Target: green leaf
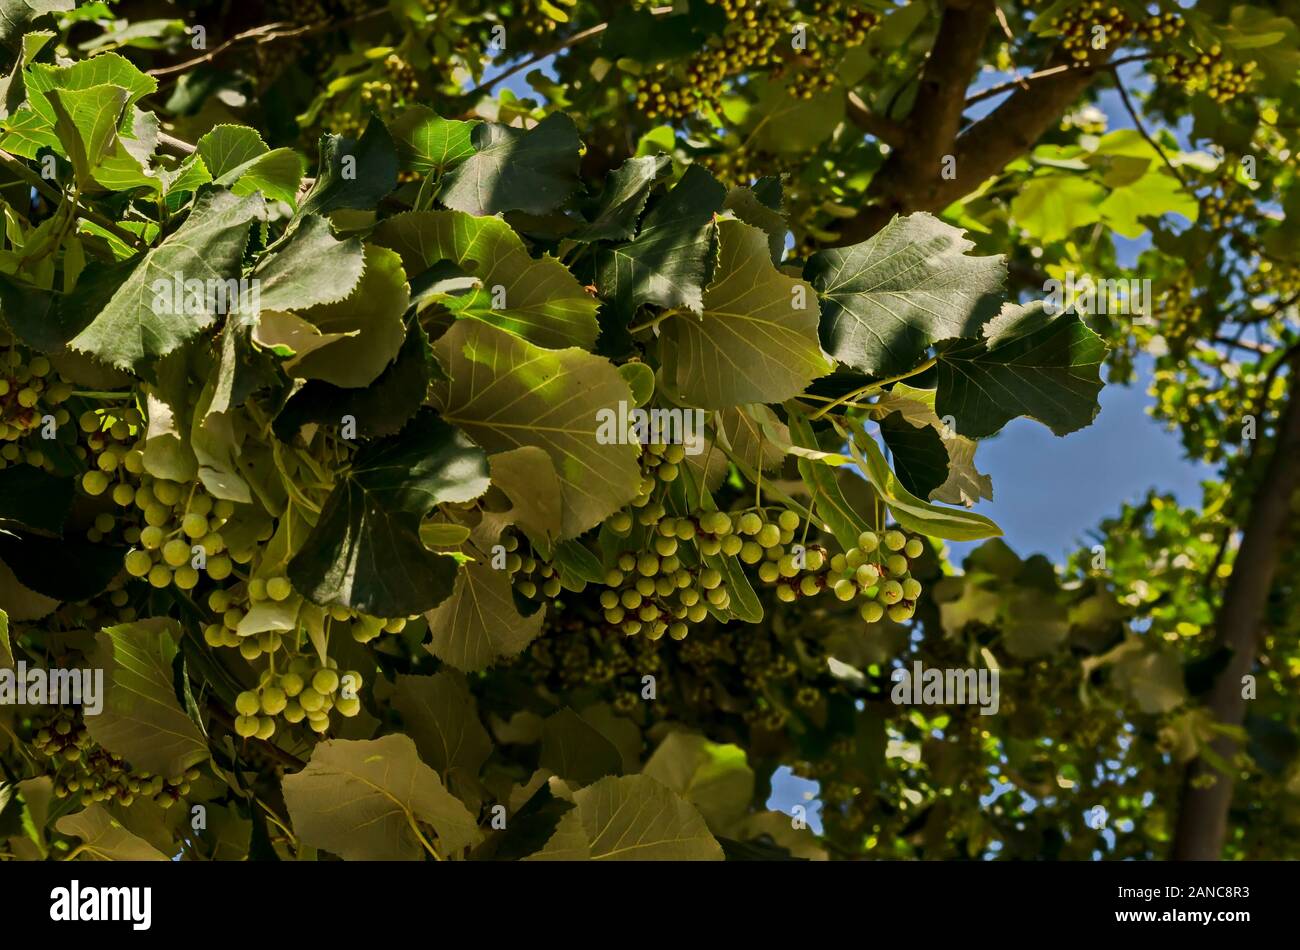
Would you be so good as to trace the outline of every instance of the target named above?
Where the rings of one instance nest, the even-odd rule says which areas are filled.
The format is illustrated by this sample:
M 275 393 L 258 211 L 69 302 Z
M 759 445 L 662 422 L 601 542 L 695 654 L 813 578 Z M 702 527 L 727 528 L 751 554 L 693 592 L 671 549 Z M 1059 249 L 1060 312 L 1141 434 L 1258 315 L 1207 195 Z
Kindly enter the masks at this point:
M 575 808 L 564 815 L 546 846 L 527 860 L 723 860 L 723 853 L 696 807 L 675 792 L 647 775 L 605 778 L 573 794 Z
M 236 169 L 245 166 L 270 151 L 257 130 L 245 126 L 222 124 L 215 126 L 197 141 L 196 152 L 213 178 L 217 179 Z
M 173 685 L 173 663 L 178 651 L 179 625 L 174 620 L 152 619 L 111 627 L 96 636 L 99 661 L 106 664 L 105 681 L 108 691 L 102 713 L 86 717 L 86 726 L 95 742 L 138 769 L 173 778 L 209 757 L 208 748 L 200 729 L 193 723 L 177 699 Z
M 732 455 L 736 456 L 751 469 L 771 472 L 779 469 L 792 442 L 788 427 L 780 421 L 768 406 L 760 404 L 725 409 L 715 416 L 715 423 L 725 437 Z
M 6 523 L 54 535 L 60 535 L 72 507 L 74 492 L 73 478 L 53 475 L 30 465 L 22 464 L 0 469 L 0 530 Z
M 763 179 L 754 187 L 734 187 L 729 189 L 723 209 L 731 212 L 740 220 L 763 231 L 767 235 L 770 254 L 773 264 L 779 264 L 784 254 L 786 239 L 790 228 L 781 209 L 782 198 L 780 180 Z M 773 192 L 775 206 L 768 205 L 759 194 L 758 186 L 772 181 L 770 188 Z
M 141 99 L 157 91 L 158 83 L 156 79 L 143 73 L 126 58 L 116 53 L 109 52 L 76 62 L 66 66 L 53 66 L 42 63 L 34 63 L 28 71 L 27 84 L 30 103 L 36 113 L 52 124 L 56 118 L 48 100 L 48 93 L 53 90 L 80 91 L 107 85 L 122 87 L 129 93 L 125 105 L 133 105 Z
M 970 507 L 982 499 L 993 499 L 992 481 L 989 476 L 979 472 L 974 464 L 977 443 L 950 430 L 934 412 L 935 390 L 916 389 L 900 382 L 878 398 L 877 407 L 913 427 L 930 429 L 937 434 L 947 455 L 946 478 L 939 486 L 926 493 L 916 492 L 931 500 Z M 885 431 L 886 442 L 894 452 L 899 452 L 890 441 L 890 433 Z
M 245 165 L 232 170 L 219 178 L 216 184 L 230 187 L 237 195 L 246 195 L 260 192 L 271 199 L 285 202 L 291 207 L 295 207 L 304 169 L 304 161 L 298 153 L 288 148 L 280 148 L 270 151 Z
M 786 276 L 773 268 L 763 232 L 738 221 L 719 221 L 719 260 L 713 280 L 703 297 L 703 316 L 679 315 L 661 324 L 663 372 L 673 384 L 681 401 L 707 409 L 719 409 L 751 402 L 781 402 L 800 393 L 811 381 L 832 369 L 818 342 L 818 312 L 814 291 L 801 281 Z
M 408 616 L 429 609 L 449 596 L 456 573 L 456 560 L 427 550 L 420 541 L 419 523 L 437 503 L 464 503 L 479 497 L 488 487 L 487 458 L 464 434 L 433 413 L 425 411 L 395 435 L 366 446 L 358 452 L 351 467 L 328 497 L 314 529 L 287 567 L 294 588 L 319 605 L 339 604 L 378 617 Z
M 453 670 L 445 670 L 433 676 L 397 675 L 391 704 L 402 718 L 405 731 L 413 740 L 422 759 L 441 775 L 449 777 L 456 773 L 475 778 L 493 751 L 493 742 L 479 719 L 476 704 L 463 675 Z
M 544 449 L 536 446 L 523 446 L 516 449 L 493 454 L 489 459 L 492 485 L 506 495 L 512 504 L 511 509 L 497 517 L 496 512 L 485 512 L 483 522 L 497 531 L 490 536 L 493 544 L 499 536 L 500 529 L 509 524 L 516 525 L 537 543 L 548 545 L 561 533 L 563 514 L 563 496 L 558 476 L 551 458 Z
M 203 185 L 211 182 L 212 177 L 202 159 L 197 154 L 189 156 L 175 171 L 160 170 L 159 175 L 163 185 L 163 192 L 169 199 L 169 207 L 186 192 L 195 192 Z
M 684 307 L 698 313 L 703 307 L 703 286 L 709 274 L 710 251 L 713 243 L 713 218 L 725 202 L 726 190 L 700 165 L 690 165 L 674 187 L 646 216 L 635 241 L 612 248 L 602 248 L 595 256 L 595 281 L 603 297 L 610 300 L 616 315 L 625 324 L 639 305 L 653 304 L 665 307 Z
M 81 811 L 59 818 L 55 823 L 55 828 L 62 834 L 81 839 L 80 853 L 93 860 L 108 861 L 166 861 L 170 859 L 144 839 L 129 831 L 100 804 L 93 804 Z
M 325 849 L 347 860 L 420 860 L 426 855 L 416 830 L 419 823 L 431 826 L 437 834 L 436 850 L 443 856 L 453 855 L 482 838 L 475 821 L 464 805 L 447 791 L 437 773 L 419 759 L 415 745 L 407 735 L 390 735 L 367 741 L 328 740 L 315 746 L 308 767 L 283 779 L 283 796 L 295 832 L 304 844 Z
M 1159 171 L 1146 174 L 1130 185 L 1112 190 L 1099 209 L 1102 220 L 1121 236 L 1131 239 L 1140 238 L 1149 229 L 1141 222 L 1141 218 L 1158 218 L 1169 213 L 1181 215 L 1190 222 L 1195 222 L 1199 214 L 1199 202 L 1195 196 L 1162 167 Z
M 301 219 L 284 246 L 276 253 L 265 256 L 251 276 L 258 281 L 261 307 L 272 310 L 299 310 L 342 301 L 352 294 L 361 278 L 365 259 L 360 238 L 334 239 L 328 219 L 315 215 L 307 215 Z
M 583 542 L 576 540 L 568 540 L 556 544 L 553 553 L 553 560 L 561 580 L 567 589 L 579 591 L 588 583 L 603 583 L 606 572 L 600 559 Z
M 594 208 L 588 215 L 588 223 L 567 237 L 575 240 L 591 242 L 601 240 L 628 240 L 635 234 L 637 222 L 656 182 L 671 171 L 672 160 L 665 155 L 630 158 L 608 175 L 604 188 Z
M 458 321 L 434 346 L 434 352 L 450 380 L 433 384 L 433 397 L 447 420 L 462 427 L 491 454 L 531 444 L 548 452 L 560 481 L 564 507 L 562 537 L 574 537 L 598 524 L 637 495 L 641 479 L 637 446 L 629 444 L 602 444 L 597 437 L 601 410 L 616 412 L 620 401 L 631 403 L 631 391 L 614 366 L 602 358 L 574 349 L 556 351 L 540 349 L 513 335 L 478 321 Z
M 6 76 L 0 77 L 0 119 L 8 118 L 23 102 L 26 94 L 24 76 L 24 69 L 31 61 L 56 35 L 50 31 L 24 33 L 20 40 L 21 52 L 13 62 L 12 69 Z M 11 48 L 0 31 L 0 44 L 4 49 L 6 61 Z
M 332 134 L 324 135 L 320 141 L 320 169 L 315 184 L 299 208 L 299 215 L 324 214 L 341 209 L 373 210 L 396 187 L 399 162 L 394 142 L 381 121 L 373 116 L 359 140 Z
M 1039 421 L 1060 437 L 1092 423 L 1100 409 L 1097 397 L 1102 387 L 1099 370 L 1107 348 L 1098 336 L 1073 311 L 1050 316 L 1041 301 L 1026 306 L 1008 305 L 996 319 L 987 324 L 982 341 L 958 341 L 938 355 L 938 383 L 935 410 L 940 417 L 953 417 L 956 432 L 978 440 L 998 432 L 1009 420 L 1024 415 Z
M 260 197 L 240 198 L 226 191 L 212 191 L 200 197 L 186 221 L 164 241 L 143 255 L 100 313 L 70 341 L 69 346 L 122 370 L 137 370 L 150 360 L 166 355 L 213 324 L 218 315 L 207 296 L 197 313 L 171 303 L 154 310 L 156 280 L 170 285 L 178 273 L 186 280 L 238 280 L 244 251 L 253 222 L 262 219 L 266 211 Z
M 750 114 L 746 137 L 753 147 L 771 154 L 797 154 L 812 151 L 831 136 L 844 117 L 844 94 L 837 89 L 804 98 L 783 82 L 759 80 L 754 83 L 758 97 L 756 105 Z
M 996 524 L 986 517 L 958 509 L 941 508 L 919 499 L 904 487 L 889 466 L 875 440 L 866 434 L 849 441 L 849 447 L 874 488 L 899 524 L 913 532 L 954 541 L 966 541 L 998 536 L 1003 534 Z
M 608 775 L 618 775 L 622 769 L 622 758 L 616 747 L 597 730 L 570 708 L 566 707 L 547 718 L 542 725 L 541 749 L 538 764 L 577 786 L 586 786 Z
M 404 111 L 388 125 L 403 166 L 421 174 L 441 174 L 474 154 L 472 132 L 478 123 L 465 121 L 443 119 L 426 106 L 414 106 Z
M 528 617 L 521 616 L 516 608 L 508 573 L 479 562 L 468 562 L 457 575 L 451 596 L 427 615 L 432 638 L 426 649 L 444 662 L 466 672 L 479 672 L 499 658 L 517 655 L 540 633 L 545 610 L 541 608 Z
M 447 207 L 478 216 L 517 211 L 540 215 L 552 211 L 566 201 L 580 186 L 578 175 L 580 143 L 573 121 L 566 114 L 557 112 L 548 116 L 533 128 L 525 131 L 493 123 L 483 123 L 473 128 L 472 141 L 476 152 L 445 174 L 439 198 Z
M 10 637 L 8 614 L 4 609 L 0 609 L 0 668 L 7 669 L 12 669 L 14 665 L 14 659 Z
M 30 24 L 51 12 L 72 10 L 76 0 L 49 0 L 45 2 L 22 0 L 0 0 L 0 66 L 7 70 L 11 65 L 21 60 L 24 35 Z
M 310 423 L 341 424 L 344 416 L 350 415 L 356 422 L 358 436 L 369 439 L 395 434 L 417 413 L 426 400 L 435 367 L 427 335 L 416 322 L 411 328 L 396 358 L 370 386 L 362 388 L 344 388 L 319 380 L 309 380 L 291 396 L 273 422 L 273 432 L 281 441 L 290 442 L 301 427 Z
M 535 260 L 517 233 L 503 219 L 487 217 L 477 218 L 456 210 L 406 213 L 384 221 L 375 231 L 374 241 L 399 253 L 408 274 L 417 274 L 442 261 L 451 261 L 478 280 L 479 286 L 467 294 L 435 296 L 457 317 L 472 317 L 514 333 L 538 345 L 556 349 L 572 345 L 590 349 L 596 340 L 598 304 L 561 262 L 547 255 Z
M 861 245 L 820 251 L 810 258 L 803 274 L 822 296 L 821 339 L 828 353 L 839 361 L 868 374 L 882 376 L 901 374 L 917 366 L 934 343 L 952 338 L 977 336 L 982 325 L 997 312 L 1007 272 L 1004 257 L 968 257 L 972 244 L 964 239 L 960 230 L 924 213 L 896 218 Z
M 639 407 L 647 404 L 653 395 L 655 387 L 655 374 L 653 369 L 645 363 L 639 362 L 631 362 L 619 366 L 618 370 L 620 374 L 628 384 L 632 393 L 634 405 Z
M 117 135 L 119 118 L 130 94 L 128 90 L 113 85 L 102 85 L 86 89 L 74 90 L 50 90 L 49 100 L 55 115 L 55 131 L 73 165 L 79 187 L 86 191 L 99 190 L 95 177 L 95 171 L 117 145 Z
M 810 493 L 815 514 L 829 527 L 831 532 L 846 550 L 856 546 L 858 537 L 862 532 L 876 529 L 874 514 L 859 512 L 843 493 L 835 467 L 800 454 L 797 458 L 798 470 Z M 795 446 L 816 450 L 820 447 L 810 424 L 803 416 L 792 412 L 789 416 L 790 433 Z
M 1064 239 L 1076 228 L 1097 222 L 1101 217 L 1101 206 L 1107 195 L 1106 189 L 1084 177 L 1063 175 L 1046 175 L 1033 178 L 1024 184 L 1011 202 L 1012 214 L 1018 224 L 1045 244 Z
M 236 194 L 245 195 L 260 191 L 270 198 L 295 205 L 303 170 L 302 158 L 295 152 L 286 148 L 270 150 L 256 130 L 245 126 L 217 125 L 196 143 L 198 158 L 218 186 L 231 188 Z M 169 190 L 178 188 L 174 183 Z
M 882 436 L 893 457 L 894 469 L 902 485 L 909 491 L 921 498 L 929 498 L 932 492 L 945 483 L 948 477 L 949 454 L 938 431 L 931 427 L 916 427 L 904 419 L 902 412 L 894 411 L 880 421 Z
M 1069 634 L 1068 611 L 1050 593 L 1032 589 L 1019 589 L 1003 605 L 1005 613 L 1003 642 L 1008 652 L 1019 659 L 1029 659 L 1049 654 L 1065 642 Z
M 1116 663 L 1112 674 L 1115 685 L 1128 691 L 1139 709 L 1145 714 L 1166 714 L 1181 705 L 1187 699 L 1183 665 L 1176 653 L 1163 650 L 1146 650 L 1126 655 Z
M 737 745 L 712 743 L 702 735 L 678 731 L 669 734 L 660 744 L 644 767 L 643 773 L 688 799 L 699 810 L 711 829 L 722 834 L 745 818 L 753 801 L 755 790 L 755 774 L 747 763 L 745 751 Z
M 410 301 L 410 291 L 398 254 L 377 245 L 367 244 L 364 248 L 364 268 L 359 282 L 345 299 L 305 309 L 298 315 L 327 338 L 322 344 L 287 361 L 285 370 L 298 378 L 323 380 L 336 386 L 357 388 L 371 385 L 398 353 L 405 339 L 404 316 Z

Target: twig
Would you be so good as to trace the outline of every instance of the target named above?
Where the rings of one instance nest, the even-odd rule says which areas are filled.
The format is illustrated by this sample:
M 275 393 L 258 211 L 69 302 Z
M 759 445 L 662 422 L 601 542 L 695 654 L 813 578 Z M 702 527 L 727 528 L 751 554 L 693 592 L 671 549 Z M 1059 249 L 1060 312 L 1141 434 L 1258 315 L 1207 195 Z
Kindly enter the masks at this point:
M 1023 89 L 1030 83 L 1036 80 L 1071 71 L 1107 68 L 1094 63 L 1076 63 L 1062 64 L 1038 70 L 1027 75 L 1018 77 L 975 94 L 965 100 L 965 106 L 969 106 L 988 98 L 994 97 L 1018 88 Z M 1133 62 L 1144 61 L 1153 58 L 1153 54 L 1135 54 L 1114 61 L 1113 66 L 1118 66 Z
M 491 79 L 483 82 L 464 93 L 466 97 L 476 96 L 492 89 L 496 84 L 509 77 L 596 35 L 603 33 L 610 24 L 605 22 L 574 34 L 555 46 L 534 55 L 497 75 Z M 660 16 L 670 13 L 675 9 L 671 6 L 663 6 L 650 9 L 651 15 Z
M 164 132 L 159 132 L 158 141 L 160 145 L 165 147 L 186 157 L 196 152 L 197 150 L 196 146 L 185 141 L 170 135 Z
M 184 72 L 199 65 L 212 61 L 236 45 L 249 40 L 255 40 L 258 45 L 266 44 L 285 39 L 295 38 L 344 27 L 375 18 L 388 12 L 388 7 L 384 6 L 340 21 L 330 21 L 297 27 L 285 22 L 270 23 L 239 33 L 202 55 L 175 65 L 147 70 L 148 75 L 162 77 Z
M 826 415 L 829 411 L 849 402 L 859 396 L 868 394 L 889 385 L 919 374 L 929 369 L 937 364 L 937 356 L 930 358 L 907 372 L 870 383 L 846 394 L 818 410 L 807 418 L 814 420 Z
M 5 151 L 0 150 L 0 164 L 36 190 L 49 201 L 57 203 L 62 201 L 62 194 L 44 179 L 18 159 Z M 126 243 L 139 249 L 143 249 L 148 246 L 140 237 L 121 228 L 117 223 L 82 204 L 78 201 L 74 206 L 76 215 L 96 224 Z
M 1155 150 L 1167 167 L 1184 188 L 1188 187 L 1187 183 L 1180 172 L 1174 165 L 1160 145 L 1156 141 L 1147 131 L 1132 102 L 1125 88 L 1117 69 L 1118 63 L 1113 63 L 1108 67 L 1112 72 L 1118 92 L 1126 109 L 1140 134 Z
M 1266 344 L 1254 343 L 1244 340 L 1225 337 L 1220 335 L 1213 338 L 1213 342 L 1250 351 L 1262 355 L 1267 355 L 1274 352 L 1274 347 Z M 1242 331 L 1246 328 L 1243 324 Z

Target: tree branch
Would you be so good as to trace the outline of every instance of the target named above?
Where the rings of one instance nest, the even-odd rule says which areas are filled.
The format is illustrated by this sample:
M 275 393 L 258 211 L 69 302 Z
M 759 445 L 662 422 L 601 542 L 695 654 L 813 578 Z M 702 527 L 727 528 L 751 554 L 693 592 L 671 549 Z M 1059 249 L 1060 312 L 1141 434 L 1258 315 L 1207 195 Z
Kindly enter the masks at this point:
M 1139 133 L 1156 152 L 1170 171 L 1183 187 L 1187 189 L 1187 183 L 1181 173 L 1174 165 L 1158 142 L 1148 133 L 1126 90 L 1119 74 L 1116 64 L 1109 64 L 1115 84 L 1125 108 Z
M 972 95 L 966 99 L 966 107 L 997 96 L 1017 89 L 1023 89 L 1033 82 L 1050 76 L 1077 69 L 1095 69 L 1094 64 L 1082 63 L 1071 62 L 1048 67 L 1023 76 L 1018 77 Z M 1115 60 L 1111 65 L 1117 67 L 1128 63 L 1148 60 L 1153 58 L 1153 54 L 1135 54 Z
M 557 54 L 585 40 L 602 33 L 608 28 L 609 24 L 605 22 L 574 34 L 549 49 L 539 52 L 504 71 L 491 79 L 483 82 L 464 93 L 468 98 L 491 90 L 499 82 L 549 57 Z M 662 6 L 650 9 L 651 15 L 660 16 L 673 12 L 673 6 Z
M 163 77 L 180 73 L 212 61 L 239 44 L 252 41 L 259 45 L 286 39 L 303 37 L 331 30 L 336 30 L 375 18 L 389 11 L 385 6 L 338 21 L 328 21 L 296 27 L 286 22 L 276 22 L 262 25 L 239 33 L 204 54 L 174 65 L 147 70 L 147 75 Z
M 905 133 L 901 125 L 886 117 L 875 114 L 858 95 L 855 91 L 849 90 L 846 97 L 846 113 L 851 121 L 862 131 L 895 148 L 900 147 L 905 140 Z
M 952 184 L 941 177 L 943 156 L 954 154 L 964 106 L 964 96 L 978 65 L 993 18 L 994 0 L 949 0 L 944 10 L 936 37 L 922 73 L 914 105 L 902 126 L 898 144 L 872 180 L 867 193 L 869 205 L 843 225 L 839 244 L 854 244 L 878 230 L 896 214 L 944 206 L 936 196 L 940 187 Z
M 1215 647 L 1229 649 L 1231 658 L 1213 685 L 1206 708 L 1220 724 L 1239 727 L 1244 722 L 1246 701 L 1243 695 L 1243 678 L 1254 669 L 1266 605 L 1282 553 L 1284 532 L 1289 521 L 1289 500 L 1300 487 L 1300 351 L 1290 355 L 1290 388 L 1272 456 L 1252 502 L 1242 540 L 1216 621 Z M 1188 765 L 1184 778 L 1181 807 L 1170 855 L 1175 860 L 1218 860 L 1222 855 L 1236 775 L 1219 773 L 1201 757 Z M 1238 741 L 1228 736 L 1218 736 L 1209 744 L 1214 753 L 1231 764 L 1238 753 Z
M 57 204 L 63 199 L 61 193 L 35 172 L 14 156 L 0 149 L 0 165 L 12 173 L 18 178 L 35 189 L 48 200 Z M 94 223 L 131 247 L 142 249 L 148 246 L 140 237 L 120 227 L 117 223 L 88 207 L 78 202 L 74 211 L 78 216 Z
M 931 57 L 934 68 L 929 67 L 907 127 L 907 146 L 894 151 L 868 186 L 866 206 L 843 226 L 837 245 L 855 244 L 875 233 L 895 215 L 921 211 L 939 211 L 1002 171 L 1009 162 L 1028 152 L 1094 80 L 1098 73 L 1110 69 L 1107 52 L 1080 66 L 1058 48 L 1042 70 L 966 99 L 965 94 L 991 20 L 988 6 L 976 0 L 967 6 L 947 8 Z M 1011 95 L 988 115 L 966 128 L 953 142 L 946 135 L 967 104 L 1014 89 Z M 947 153 L 955 156 L 955 177 L 944 179 L 937 160 Z M 924 83 L 940 79 L 953 85 L 945 90 Z M 982 23 L 971 19 L 981 10 L 985 13 Z M 970 71 L 962 75 L 956 66 L 963 65 Z M 961 36 L 944 34 L 960 28 Z

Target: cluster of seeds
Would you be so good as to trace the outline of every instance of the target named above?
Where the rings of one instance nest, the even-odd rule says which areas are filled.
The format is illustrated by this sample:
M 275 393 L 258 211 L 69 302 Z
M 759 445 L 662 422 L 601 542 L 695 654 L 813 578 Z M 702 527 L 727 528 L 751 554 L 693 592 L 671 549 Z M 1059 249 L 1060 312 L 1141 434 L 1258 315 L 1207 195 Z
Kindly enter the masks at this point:
M 710 38 L 705 47 L 681 68 L 662 66 L 637 80 L 635 105 L 650 118 L 686 119 L 706 106 L 717 106 L 731 78 L 752 70 L 796 68 L 790 88 L 797 95 L 808 99 L 837 85 L 836 70 L 845 50 L 861 44 L 880 18 L 877 12 L 842 0 L 815 0 L 804 11 L 782 0 L 707 0 L 723 10 L 728 24 L 721 34 Z M 795 26 L 804 27 L 797 35 L 803 42 L 796 42 Z
M 1178 35 L 1183 30 L 1184 20 L 1179 14 L 1172 12 L 1153 14 L 1141 20 L 1135 20 L 1119 7 L 1107 0 L 1089 0 L 1064 12 L 1053 24 L 1062 36 L 1062 46 L 1074 60 L 1082 62 L 1088 60 L 1095 51 L 1112 50 L 1131 40 L 1149 45 L 1163 42 Z
M 143 517 L 144 527 L 130 527 L 124 533 L 126 540 L 135 545 L 125 556 L 125 568 L 131 576 L 146 579 L 154 588 L 165 588 L 173 585 L 182 590 L 191 590 L 198 585 L 201 570 L 211 579 L 219 581 L 231 576 L 235 563 L 245 563 L 252 557 L 249 551 L 228 552 L 220 531 L 236 511 L 233 503 L 224 499 L 214 499 L 195 481 L 187 485 L 142 473 L 142 455 L 134 448 L 123 457 L 123 467 L 129 474 L 141 469 L 137 488 L 126 480 L 113 487 L 113 500 L 124 507 L 134 507 Z M 91 494 L 102 493 L 103 487 L 82 483 Z M 92 471 L 85 478 L 103 473 Z
M 244 738 L 268 739 L 275 734 L 277 716 L 291 725 L 306 721 L 313 732 L 322 733 L 328 732 L 332 710 L 347 718 L 357 716 L 362 706 L 357 692 L 362 686 L 362 676 L 353 670 L 339 674 L 335 659 L 328 657 L 324 666 L 299 655 L 291 660 L 285 673 L 277 673 L 272 666 L 261 674 L 258 689 L 241 692 L 234 701 L 238 715 L 234 723 L 237 734 Z
M 16 347 L 0 353 L 0 469 L 21 462 L 40 468 L 49 468 L 49 460 L 43 450 L 28 437 L 40 428 L 47 416 L 52 416 L 56 427 L 67 423 L 71 416 L 62 405 L 74 393 L 73 385 L 61 379 L 44 355 L 28 355 Z
M 775 561 L 768 561 L 759 567 L 759 579 L 775 583 L 777 599 L 788 603 L 830 590 L 840 601 L 862 600 L 858 611 L 866 623 L 878 623 L 887 613 L 891 621 L 901 623 L 912 618 L 922 586 L 911 574 L 910 562 L 924 553 L 924 544 L 919 537 L 908 538 L 903 531 L 890 530 L 881 535 L 867 530 L 860 534 L 856 545 L 842 554 L 835 554 L 827 560 L 818 548 L 810 548 L 805 553 L 802 569 L 793 555 L 785 554 Z
M 112 802 L 128 808 L 137 798 L 148 797 L 165 809 L 190 792 L 190 783 L 200 778 L 197 768 L 170 778 L 130 769 L 127 763 L 98 746 L 91 737 L 78 713 L 62 707 L 33 734 L 32 745 L 37 751 L 51 760 L 55 768 L 54 792 L 58 799 L 76 795 L 85 807 L 98 802 Z
M 210 591 L 207 601 L 208 607 L 218 619 L 204 627 L 205 642 L 214 647 L 237 648 L 246 661 L 277 654 L 284 648 L 295 652 L 300 638 L 297 631 L 264 630 L 253 632 L 241 630 L 247 617 L 260 605 L 284 603 L 294 594 L 291 583 L 286 576 L 259 577 L 253 576 L 230 587 Z M 403 630 L 411 617 L 381 618 L 371 616 L 340 605 L 324 608 L 323 630 L 327 636 L 337 633 L 345 633 L 358 643 L 368 643 L 384 633 L 395 634 Z
M 1222 48 L 1217 44 L 1195 55 L 1171 54 L 1163 58 L 1170 77 L 1182 83 L 1189 92 L 1202 91 L 1217 103 L 1227 103 L 1248 90 L 1258 65 L 1253 61 L 1240 63 L 1224 58 Z

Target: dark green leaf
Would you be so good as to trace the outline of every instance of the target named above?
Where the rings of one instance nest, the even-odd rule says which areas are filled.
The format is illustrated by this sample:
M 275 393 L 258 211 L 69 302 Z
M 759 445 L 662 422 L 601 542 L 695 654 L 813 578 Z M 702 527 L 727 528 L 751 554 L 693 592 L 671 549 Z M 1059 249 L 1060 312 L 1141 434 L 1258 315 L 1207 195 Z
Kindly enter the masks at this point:
M 1024 307 L 1009 304 L 986 328 L 983 341 L 960 341 L 941 351 L 938 363 L 938 389 L 934 411 L 941 417 L 953 417 L 957 433 L 976 439 L 985 438 L 999 431 L 1009 421 L 1021 415 L 1040 421 L 1060 437 L 1092 423 L 1100 409 L 1097 397 L 1101 389 L 1100 367 L 1107 349 L 1099 337 L 1073 312 L 1049 316 L 1041 301 Z
M 74 494 L 74 480 L 70 477 L 59 477 L 29 465 L 14 465 L 0 470 L 0 525 L 9 524 L 54 535 L 60 535 L 72 505 Z
M 819 251 L 810 258 L 803 274 L 822 296 L 821 339 L 828 353 L 841 362 L 866 373 L 879 376 L 897 375 L 916 367 L 934 342 L 961 337 L 977 337 L 983 324 L 997 313 L 1007 273 L 1003 257 L 971 257 L 965 253 L 974 246 L 963 238 L 961 231 L 925 213 L 895 218 L 873 237 L 856 246 Z
M 379 119 L 372 117 L 360 139 L 330 134 L 323 136 L 320 143 L 320 170 L 315 184 L 299 208 L 299 214 L 324 214 L 341 209 L 373 210 L 396 186 L 399 164 L 397 152 L 392 137 Z
M 579 187 L 578 173 L 580 142 L 573 121 L 564 113 L 553 113 L 532 129 L 525 131 L 493 123 L 482 123 L 471 133 L 476 152 L 446 174 L 439 198 L 447 207 L 478 216 L 518 211 L 539 215 L 552 211 L 568 199 Z
M 429 551 L 420 541 L 419 522 L 438 503 L 471 501 L 488 488 L 488 471 L 485 454 L 461 432 L 431 412 L 423 412 L 396 435 L 362 448 L 348 473 L 327 499 L 317 524 L 296 556 L 288 564 L 288 574 L 296 589 L 313 602 L 324 605 L 339 604 L 379 617 L 408 616 L 434 607 L 451 593 L 457 572 L 455 559 Z

